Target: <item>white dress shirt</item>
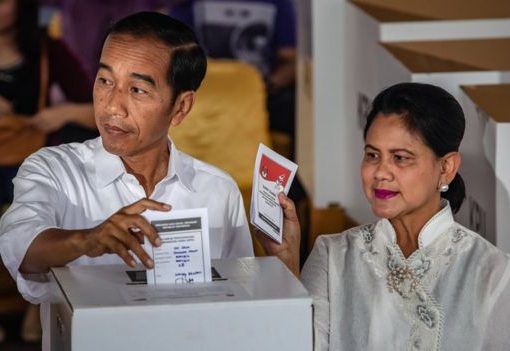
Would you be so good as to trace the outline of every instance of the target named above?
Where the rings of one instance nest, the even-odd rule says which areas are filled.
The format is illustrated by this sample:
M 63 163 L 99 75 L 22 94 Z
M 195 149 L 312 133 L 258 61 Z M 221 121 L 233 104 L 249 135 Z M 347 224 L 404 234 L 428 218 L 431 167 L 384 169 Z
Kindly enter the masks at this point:
M 20 293 L 28 300 L 34 303 L 44 303 L 49 297 L 48 283 L 26 279 L 18 270 L 28 248 L 37 235 L 48 228 L 75 229 L 91 228 L 99 224 L 121 208 L 146 197 L 144 189 L 132 174 L 127 173 L 120 158 L 107 152 L 102 145 L 101 137 L 81 143 L 74 143 L 42 149 L 25 160 L 14 180 L 14 201 L 0 221 L 0 253 L 4 263 L 16 281 Z M 172 209 L 208 208 L 211 258 L 219 258 L 253 256 L 253 247 L 242 200 L 238 187 L 232 178 L 218 169 L 181 152 L 169 140 L 170 156 L 167 176 L 158 183 L 149 198 L 172 205 Z M 68 264 L 77 265 L 123 263 L 119 256 L 112 254 L 94 258 L 83 256 Z M 47 306 L 42 306 L 43 313 Z
M 477 234 L 455 223 L 449 205 L 445 202 L 445 207 L 426 224 L 419 235 L 419 249 L 406 259 L 397 244 L 395 231 L 388 220 L 382 219 L 375 224 L 361 226 L 339 234 L 319 237 L 302 273 L 302 281 L 314 298 L 314 320 L 315 350 L 510 350 L 510 334 L 507 329 L 510 316 L 510 269 L 509 256 L 501 251 Z

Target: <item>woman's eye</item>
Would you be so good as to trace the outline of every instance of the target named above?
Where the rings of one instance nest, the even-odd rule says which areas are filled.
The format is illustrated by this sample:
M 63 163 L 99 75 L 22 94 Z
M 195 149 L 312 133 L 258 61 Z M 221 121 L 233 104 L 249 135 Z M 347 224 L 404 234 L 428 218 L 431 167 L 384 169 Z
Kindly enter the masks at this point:
M 379 157 L 378 156 L 376 153 L 372 152 L 365 152 L 365 159 L 370 161 L 371 160 L 375 160 Z

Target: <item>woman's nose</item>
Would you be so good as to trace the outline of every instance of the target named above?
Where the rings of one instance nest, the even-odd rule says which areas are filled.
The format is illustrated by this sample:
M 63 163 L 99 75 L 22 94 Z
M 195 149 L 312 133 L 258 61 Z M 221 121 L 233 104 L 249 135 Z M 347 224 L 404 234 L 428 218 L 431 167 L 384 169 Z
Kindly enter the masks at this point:
M 391 167 L 386 160 L 381 160 L 378 164 L 376 169 L 374 173 L 374 178 L 379 181 L 384 180 L 392 180 L 393 178 L 393 173 Z

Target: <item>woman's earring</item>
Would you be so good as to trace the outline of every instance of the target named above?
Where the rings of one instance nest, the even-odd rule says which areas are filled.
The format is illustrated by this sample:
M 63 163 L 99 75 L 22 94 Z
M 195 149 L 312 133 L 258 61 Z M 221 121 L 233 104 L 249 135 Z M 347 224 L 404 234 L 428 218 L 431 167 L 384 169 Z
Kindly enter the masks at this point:
M 447 184 L 443 184 L 439 187 L 439 191 L 442 193 L 447 192 L 449 189 L 449 185 Z

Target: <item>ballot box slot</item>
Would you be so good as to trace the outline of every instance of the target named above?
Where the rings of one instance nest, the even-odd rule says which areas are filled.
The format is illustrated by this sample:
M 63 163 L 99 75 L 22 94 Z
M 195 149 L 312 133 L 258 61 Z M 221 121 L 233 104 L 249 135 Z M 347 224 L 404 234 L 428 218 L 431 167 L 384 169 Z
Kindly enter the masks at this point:
M 142 285 L 147 284 L 147 277 L 146 270 L 129 270 L 125 272 L 129 276 L 130 281 L 125 284 L 129 285 Z M 228 279 L 226 278 L 221 276 L 220 274 L 215 267 L 211 267 L 212 276 L 212 280 L 215 281 L 224 281 Z

